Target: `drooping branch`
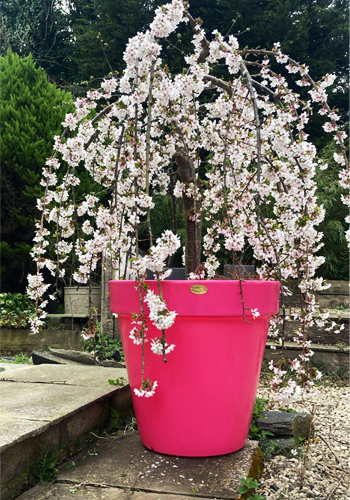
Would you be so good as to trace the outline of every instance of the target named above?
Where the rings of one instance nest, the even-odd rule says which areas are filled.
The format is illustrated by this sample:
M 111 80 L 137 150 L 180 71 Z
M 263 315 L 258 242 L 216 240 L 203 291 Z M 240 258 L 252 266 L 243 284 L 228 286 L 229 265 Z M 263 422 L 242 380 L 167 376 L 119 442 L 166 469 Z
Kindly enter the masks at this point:
M 227 92 L 231 98 L 233 93 L 232 87 L 228 83 L 221 79 L 215 77 L 211 75 L 205 75 L 203 79 L 204 81 L 209 82 Z M 208 41 L 205 36 L 201 39 L 202 50 L 197 60 L 197 64 L 204 62 L 209 55 L 210 51 L 210 45 Z M 250 81 L 251 85 L 266 93 L 275 99 L 281 96 L 277 95 L 269 89 L 260 83 L 250 77 Z M 253 54 L 271 55 L 275 56 L 277 52 L 256 49 L 258 50 L 245 50 L 241 51 L 239 49 L 236 53 L 242 55 L 254 53 Z M 190 12 L 186 12 L 186 15 L 189 21 L 191 27 L 194 32 L 196 32 L 197 23 L 189 13 Z M 250 63 L 248 62 L 243 63 L 247 71 L 246 65 Z M 291 62 L 297 63 L 291 60 Z

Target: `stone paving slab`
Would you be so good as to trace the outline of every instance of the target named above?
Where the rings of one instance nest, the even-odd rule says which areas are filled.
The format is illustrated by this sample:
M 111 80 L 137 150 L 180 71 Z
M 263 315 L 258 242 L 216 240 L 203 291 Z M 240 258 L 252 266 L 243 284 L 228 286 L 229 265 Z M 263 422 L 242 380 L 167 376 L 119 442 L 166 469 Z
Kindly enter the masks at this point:
M 116 392 L 116 386 L 108 384 L 108 378 L 115 379 L 122 376 L 127 384 L 127 375 L 125 369 L 118 369 L 64 365 L 42 365 L 38 366 L 26 365 L 21 366 L 12 364 L 2 363 L 0 367 L 6 368 L 0 374 L 1 417 L 0 422 L 0 445 L 2 449 L 10 445 L 46 430 L 49 425 L 54 425 L 90 404 L 112 395 Z
M 254 476 L 261 465 L 259 458 L 258 442 L 249 440 L 242 450 L 228 455 L 206 458 L 198 458 L 176 457 L 159 454 L 144 448 L 137 432 L 133 432 L 121 437 L 99 440 L 95 446 L 93 455 L 87 455 L 85 461 L 78 461 L 75 467 L 68 470 L 61 468 L 58 478 L 58 482 L 69 482 L 70 484 L 105 485 L 109 487 L 138 490 L 156 493 L 159 499 L 159 494 L 172 494 L 180 496 L 228 499 L 232 500 L 242 498 L 238 492 L 239 479 Z
M 91 387 L 88 391 L 84 391 L 78 386 L 51 384 L 49 390 L 47 384 L 2 382 L 0 386 L 1 402 L 0 445 L 3 450 L 6 446 L 42 432 L 50 425 L 54 425 L 95 401 L 113 393 L 113 385 L 101 392 L 101 388 Z
M 78 488 L 71 484 L 60 484 L 43 483 L 21 495 L 18 500 L 50 500 L 54 499 L 61 500 L 118 500 L 193 500 L 194 496 L 188 496 L 169 494 L 164 494 L 145 492 L 131 491 L 108 487 L 88 486 L 82 485 Z M 208 498 L 195 496 L 196 500 L 208 500 Z
M 32 420 L 28 420 L 12 415 L 8 416 L 1 412 L 0 425 L 0 446 L 2 451 L 8 447 L 8 446 L 28 437 L 35 436 L 40 433 L 45 431 L 50 426 L 49 422 L 38 421 L 34 419 Z M 1 404 L 3 405 L 3 400 Z
M 11 363 L 0 363 L 0 368 L 5 368 L 0 373 L 0 380 L 11 378 L 21 382 L 28 382 L 71 385 L 87 387 L 97 387 L 108 390 L 115 387 L 108 384 L 108 379 L 124 378 L 126 385 L 128 382 L 126 368 L 114 368 L 94 366 L 88 366 L 80 364 L 58 365 L 52 365 L 48 364 L 40 365 L 18 365 Z
M 32 368 L 34 366 L 30 364 L 20 364 L 1 362 L 0 365 L 0 378 L 4 377 L 4 372 L 6 372 L 6 374 L 10 373 L 23 371 L 23 370 Z
M 0 363 L 0 435 L 1 457 L 1 500 L 12 500 L 26 482 L 31 468 L 42 459 L 47 451 L 53 452 L 59 451 L 62 443 L 72 447 L 77 439 L 88 435 L 93 430 L 105 428 L 110 418 L 112 407 L 121 412 L 127 411 L 131 406 L 131 393 L 128 385 L 126 369 L 76 365 L 19 365 L 8 363 Z M 123 387 L 108 384 L 108 379 L 123 379 Z

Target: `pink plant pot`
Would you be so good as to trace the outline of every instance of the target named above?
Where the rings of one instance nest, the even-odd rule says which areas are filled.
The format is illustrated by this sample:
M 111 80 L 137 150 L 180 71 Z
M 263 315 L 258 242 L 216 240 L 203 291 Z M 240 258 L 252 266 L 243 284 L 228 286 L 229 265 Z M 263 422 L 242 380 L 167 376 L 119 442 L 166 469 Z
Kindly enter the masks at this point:
M 141 346 L 134 344 L 128 335 L 133 327 L 131 313 L 141 313 L 135 281 L 109 281 L 110 305 L 112 313 L 118 313 L 120 329 L 135 412 L 142 443 L 147 448 L 163 454 L 198 457 L 227 454 L 241 449 L 245 444 L 248 434 L 268 331 L 270 317 L 278 312 L 280 283 L 271 281 L 246 281 L 242 283 L 245 308 L 258 309 L 260 316 L 254 319 L 250 312 L 246 310 L 246 318 L 249 322 L 244 321 L 239 281 L 215 281 L 162 281 L 163 295 L 170 311 L 176 311 L 178 315 L 173 326 L 167 330 L 167 342 L 176 346 L 173 352 L 167 355 L 167 363 L 163 363 L 163 358 L 150 350 L 150 341 L 145 343 L 145 377 L 158 382 L 154 396 L 147 398 L 136 396 L 133 390 L 141 387 Z M 147 339 L 159 337 L 162 333 L 148 321 Z M 207 287 L 205 293 L 193 293 L 198 285 Z M 148 285 L 157 293 L 156 281 L 147 281 Z M 145 314 L 150 312 L 145 304 Z

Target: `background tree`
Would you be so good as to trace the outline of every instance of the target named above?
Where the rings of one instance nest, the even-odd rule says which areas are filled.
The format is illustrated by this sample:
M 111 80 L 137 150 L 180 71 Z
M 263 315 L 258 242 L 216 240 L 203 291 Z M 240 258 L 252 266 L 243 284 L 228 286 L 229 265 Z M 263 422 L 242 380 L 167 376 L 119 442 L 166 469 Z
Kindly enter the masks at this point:
M 40 184 L 41 172 L 46 160 L 52 153 L 52 137 L 61 131 L 61 123 L 70 106 L 71 96 L 58 89 L 47 81 L 47 76 L 43 70 L 35 65 L 31 56 L 22 59 L 8 50 L 6 56 L 0 58 L 0 92 L 2 127 L 2 133 L 0 138 L 1 156 L 1 197 L 2 201 L 1 218 L 1 230 L 2 234 L 1 249 L 2 258 L 1 267 L 1 287 L 4 292 L 24 292 L 27 284 L 26 276 L 32 265 L 29 253 L 32 246 L 35 219 L 38 215 L 36 208 L 36 199 L 42 196 L 43 189 Z
M 8 48 L 22 57 L 32 54 L 33 60 L 43 68 L 49 76 L 50 80 L 65 85 L 80 76 L 70 62 L 69 54 L 72 47 L 70 46 L 71 36 L 67 12 L 63 9 L 61 0 L 2 0 L 0 8 L 1 23 L 0 34 L 0 55 L 4 57 Z
M 38 0 L 3 0 L 0 7 L 1 23 L 0 33 L 1 45 L 0 54 L 4 56 L 8 47 L 23 57 L 32 54 L 33 58 L 49 75 L 52 80 L 62 85 L 67 86 L 90 80 L 91 75 L 100 78 L 112 71 L 122 71 L 122 55 L 129 37 L 142 30 L 150 20 L 156 6 L 162 4 L 161 0 L 155 2 L 148 0 L 82 0 Z
M 0 7 L 1 19 L 1 39 L 4 52 L 9 46 L 23 57 L 33 53 L 33 57 L 55 80 L 78 83 L 82 80 L 89 80 L 91 76 L 103 77 L 112 70 L 120 72 L 123 68 L 122 56 L 129 38 L 145 28 L 151 20 L 155 8 L 162 4 L 162 0 L 68 0 L 64 2 L 60 0 L 3 0 Z M 328 73 L 336 73 L 341 83 L 332 99 L 346 114 L 347 98 L 346 86 L 348 71 L 348 3 L 344 0 L 255 0 L 191 0 L 190 5 L 194 17 L 206 19 L 206 31 L 210 40 L 212 30 L 238 35 L 240 46 L 271 48 L 274 42 L 281 42 L 282 51 L 310 66 L 310 71 L 316 80 Z M 171 54 L 182 66 L 181 44 Z M 183 27 L 181 31 L 183 44 L 190 43 L 188 31 Z
M 348 280 L 349 276 L 349 253 L 345 236 L 346 226 L 345 219 L 348 214 L 348 210 L 341 199 L 342 195 L 346 196 L 346 190 L 339 185 L 339 167 L 335 162 L 333 158 L 333 153 L 337 152 L 334 146 L 329 144 L 321 151 L 320 156 L 328 162 L 328 169 L 325 171 L 318 171 L 317 176 L 317 193 L 320 204 L 323 204 L 326 212 L 324 221 L 320 225 L 320 229 L 324 235 L 323 239 L 324 247 L 320 250 L 319 254 L 325 256 L 325 262 L 318 271 L 318 275 L 327 279 L 340 280 Z
M 124 68 L 123 53 L 129 38 L 146 27 L 152 18 L 154 10 L 157 6 L 162 4 L 161 0 L 152 1 L 148 0 L 88 0 L 83 2 L 79 0 L 69 0 L 69 21 L 74 40 L 71 46 L 71 57 L 74 64 L 79 70 L 82 80 L 89 80 L 92 76 L 101 78 L 111 72 L 117 72 L 121 73 Z

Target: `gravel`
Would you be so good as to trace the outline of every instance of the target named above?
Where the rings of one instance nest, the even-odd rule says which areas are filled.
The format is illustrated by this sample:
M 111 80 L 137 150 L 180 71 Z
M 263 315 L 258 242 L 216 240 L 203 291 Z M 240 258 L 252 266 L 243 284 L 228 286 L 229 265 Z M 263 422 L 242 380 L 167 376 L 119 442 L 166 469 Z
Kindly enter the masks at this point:
M 316 396 L 303 398 L 292 406 L 295 411 L 302 412 L 314 413 L 315 435 L 311 439 L 308 453 L 306 453 L 307 443 L 298 448 L 298 455 L 291 458 L 277 456 L 269 460 L 265 460 L 263 473 L 260 479 L 260 489 L 256 491 L 268 500 L 300 500 L 307 499 L 332 500 L 350 500 L 349 479 L 350 437 L 349 428 L 350 406 L 350 387 L 330 387 L 320 386 Z M 278 409 L 278 403 L 274 403 L 268 389 L 260 387 L 258 391 L 258 396 L 271 400 L 267 409 Z

